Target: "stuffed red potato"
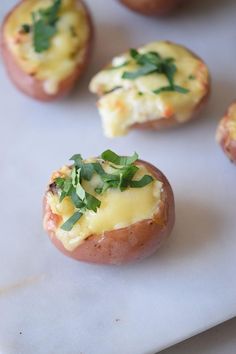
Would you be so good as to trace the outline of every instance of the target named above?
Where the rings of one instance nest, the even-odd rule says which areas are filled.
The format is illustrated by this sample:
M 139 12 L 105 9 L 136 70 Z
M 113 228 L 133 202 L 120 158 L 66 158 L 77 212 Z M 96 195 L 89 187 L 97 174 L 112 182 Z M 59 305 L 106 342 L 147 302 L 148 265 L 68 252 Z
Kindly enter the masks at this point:
M 88 62 L 92 39 L 92 28 L 91 19 L 87 9 L 83 2 L 79 0 L 23 0 L 16 5 L 5 18 L 1 30 L 1 46 L 2 54 L 7 71 L 10 78 L 17 88 L 26 94 L 36 99 L 43 101 L 50 101 L 65 95 L 73 88 L 80 76 L 84 71 Z
M 174 198 L 171 186 L 165 176 L 154 166 L 144 161 L 138 160 L 136 153 L 131 157 L 121 157 L 108 150 L 98 158 L 83 160 L 80 155 L 73 156 L 74 165 L 64 167 L 53 174 L 44 199 L 44 227 L 56 247 L 65 254 L 77 260 L 95 263 L 110 264 L 123 264 L 144 258 L 155 252 L 162 244 L 171 232 L 174 224 L 175 216 Z
M 97 94 L 99 98 L 97 103 L 98 109 L 102 118 L 104 132 L 107 137 L 114 137 L 127 134 L 132 128 L 153 129 L 159 130 L 187 122 L 196 117 L 199 111 L 206 103 L 208 99 L 210 91 L 210 78 L 208 69 L 206 65 L 200 58 L 184 47 L 167 41 L 160 41 L 151 43 L 138 49 L 132 49 L 128 52 L 114 58 L 109 65 L 102 70 L 91 80 L 90 87 L 91 92 Z
M 152 16 L 159 15 L 164 15 L 169 13 L 172 11 L 181 4 L 184 0 L 119 0 L 122 4 L 126 6 L 130 9 L 144 15 L 148 15 Z
M 217 142 L 219 143 L 223 150 L 230 160 L 236 164 L 236 103 L 233 103 L 228 109 L 228 110 L 225 116 L 223 117 L 218 126 L 216 136 Z

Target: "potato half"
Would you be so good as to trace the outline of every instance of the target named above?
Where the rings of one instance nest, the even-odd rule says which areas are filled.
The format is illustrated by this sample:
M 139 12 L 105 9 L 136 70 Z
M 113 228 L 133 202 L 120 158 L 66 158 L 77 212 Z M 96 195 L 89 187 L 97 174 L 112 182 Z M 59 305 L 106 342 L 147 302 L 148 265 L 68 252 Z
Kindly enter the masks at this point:
M 233 103 L 228 109 L 228 110 L 224 117 L 220 121 L 217 129 L 216 138 L 217 141 L 222 148 L 223 150 L 230 160 L 236 164 L 236 103 Z
M 144 15 L 148 15 L 152 16 L 159 15 L 165 15 L 171 12 L 172 11 L 181 4 L 184 0 L 120 0 L 121 3 L 126 6 L 130 9 Z
M 137 50 L 133 49 L 114 58 L 111 63 L 96 75 L 90 82 L 90 91 L 98 95 L 99 98 L 97 103 L 98 109 L 102 118 L 104 132 L 107 137 L 114 137 L 127 134 L 131 128 L 154 129 L 161 129 L 170 127 L 184 123 L 189 121 L 197 115 L 199 111 L 205 104 L 209 96 L 210 90 L 210 77 L 208 69 L 204 61 L 183 46 L 167 41 L 159 41 L 145 45 Z
M 10 78 L 17 88 L 29 96 L 42 101 L 51 101 L 65 95 L 72 89 L 87 66 L 91 49 L 92 39 L 92 23 L 88 10 L 83 2 L 79 0 L 62 0 L 55 25 L 53 25 L 56 32 L 50 39 L 50 44 L 48 49 L 37 52 L 35 48 L 34 41 L 36 31 L 33 25 L 32 12 L 37 19 L 41 9 L 47 9 L 55 3 L 51 0 L 25 0 L 18 3 L 6 16 L 1 28 L 1 46 L 2 54 L 7 71 Z
M 146 187 L 130 191 L 122 192 L 107 191 L 108 194 L 102 200 L 103 209 L 94 223 L 100 231 L 97 233 L 87 234 L 82 240 L 76 241 L 76 234 L 71 239 L 71 243 L 67 243 L 72 233 L 60 233 L 59 229 L 62 222 L 63 215 L 55 209 L 55 204 L 51 202 L 52 195 L 50 190 L 47 191 L 44 200 L 44 227 L 54 245 L 66 255 L 80 261 L 105 264 L 122 264 L 142 259 L 154 253 L 160 247 L 171 232 L 175 221 L 175 209 L 173 191 L 167 179 L 162 172 L 152 165 L 144 161 L 138 160 L 136 165 L 153 176 L 155 185 L 158 190 L 155 195 L 157 199 L 151 213 L 148 217 L 139 214 L 146 213 L 146 206 L 142 206 L 148 201 L 150 191 L 154 186 L 150 185 Z M 84 220 L 81 219 L 72 231 L 74 235 L 77 229 L 79 234 L 84 228 L 87 230 L 88 219 L 83 215 Z M 138 215 L 138 221 L 127 225 L 129 218 Z M 114 216 L 120 225 L 112 228 L 111 227 L 111 221 Z M 108 230 L 103 227 L 107 222 L 110 226 Z M 108 193 L 115 193 L 115 199 L 109 199 L 114 196 Z M 64 209 L 68 211 L 68 203 Z M 119 197 L 122 202 L 119 207 Z M 112 200 L 114 200 L 114 204 L 110 205 Z M 59 176 L 56 172 L 53 176 Z M 53 177 L 50 183 L 54 181 Z

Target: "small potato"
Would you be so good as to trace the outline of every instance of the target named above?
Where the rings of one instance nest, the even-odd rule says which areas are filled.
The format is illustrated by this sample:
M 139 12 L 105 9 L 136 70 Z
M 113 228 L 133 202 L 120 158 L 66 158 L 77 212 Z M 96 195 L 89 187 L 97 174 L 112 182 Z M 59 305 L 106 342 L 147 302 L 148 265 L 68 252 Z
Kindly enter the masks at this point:
M 112 59 L 111 63 L 94 76 L 90 83 L 90 91 L 98 95 L 99 98 L 97 104 L 102 120 L 105 135 L 110 138 L 125 135 L 133 128 L 150 129 L 154 129 L 159 130 L 188 122 L 197 115 L 200 109 L 204 106 L 208 99 L 210 91 L 210 77 L 208 69 L 203 60 L 189 50 L 182 46 L 168 41 L 158 41 L 146 45 L 137 49 L 133 49 Z
M 68 177 L 75 174 L 71 172 L 72 167 L 65 167 L 53 174 L 49 187 L 44 198 L 44 227 L 54 245 L 64 254 L 77 260 L 94 263 L 109 264 L 122 264 L 142 259 L 154 253 L 163 243 L 172 231 L 175 219 L 175 209 L 173 191 L 168 181 L 162 172 L 152 165 L 144 161 L 137 160 L 132 164 L 132 168 L 138 169 L 134 178 L 138 180 L 147 174 L 152 177 L 152 182 L 141 188 L 128 187 L 122 191 L 114 186 L 102 194 L 96 194 L 96 186 L 100 177 L 95 174 L 90 181 L 79 181 L 86 191 L 99 199 L 101 203 L 96 212 L 90 211 L 83 211 L 83 216 L 68 229 L 68 203 L 72 203 L 69 197 L 65 197 L 63 201 L 59 201 L 61 193 L 55 183 L 55 176 Z M 92 163 L 99 163 L 105 171 L 109 173 L 109 178 L 118 172 L 116 168 L 107 165 L 107 161 L 99 159 L 92 159 Z M 62 204 L 61 208 L 57 207 Z
M 171 12 L 172 11 L 181 4 L 184 0 L 119 0 L 122 4 L 126 6 L 132 10 L 140 13 L 140 14 L 152 16 L 159 15 L 165 15 Z
M 227 113 L 225 115 L 221 120 L 219 123 L 217 130 L 216 137 L 217 142 L 219 143 L 225 153 L 232 162 L 236 164 L 236 103 L 233 103 L 228 109 Z
M 6 16 L 1 28 L 1 49 L 3 58 L 9 77 L 18 89 L 27 95 L 38 100 L 45 101 L 51 101 L 61 97 L 68 93 L 75 85 L 79 78 L 85 70 L 88 63 L 92 42 L 92 22 L 87 8 L 81 0 L 63 0 L 58 8 L 56 12 L 56 21 L 51 20 L 50 28 L 46 29 L 48 17 L 41 27 L 40 22 L 45 17 L 40 17 L 40 10 L 49 10 L 50 16 L 54 16 L 55 12 L 52 7 L 57 5 L 57 0 L 25 0 L 18 3 Z

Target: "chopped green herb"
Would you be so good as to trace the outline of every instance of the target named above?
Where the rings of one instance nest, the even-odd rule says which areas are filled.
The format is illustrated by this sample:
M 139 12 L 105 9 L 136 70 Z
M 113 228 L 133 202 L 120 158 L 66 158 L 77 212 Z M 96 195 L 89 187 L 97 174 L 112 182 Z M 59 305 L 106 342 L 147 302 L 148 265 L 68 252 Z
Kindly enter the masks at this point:
M 156 72 L 156 66 L 152 64 L 146 64 L 146 65 L 142 67 L 136 71 L 132 72 L 124 72 L 122 76 L 123 79 L 126 79 L 133 80 L 141 76 L 147 75 L 152 73 Z
M 23 24 L 21 27 L 21 31 L 26 34 L 30 33 L 31 29 L 31 26 L 28 24 Z
M 195 76 L 191 74 L 191 75 L 188 76 L 188 79 L 191 80 L 195 80 L 197 78 Z
M 176 85 L 172 85 L 174 86 L 168 86 L 162 87 L 153 91 L 155 94 L 159 94 L 163 92 L 177 92 L 182 93 L 184 94 L 189 92 L 189 90 L 180 86 Z
M 173 58 L 164 58 L 158 53 L 152 51 L 144 54 L 140 54 L 136 49 L 130 49 L 130 55 L 141 67 L 135 71 L 131 72 L 124 72 L 122 76 L 123 79 L 134 80 L 142 76 L 151 74 L 156 73 L 165 75 L 170 85 L 165 86 L 153 91 L 154 93 L 158 94 L 162 92 L 173 91 L 181 93 L 188 93 L 190 90 L 183 88 L 179 86 L 174 83 L 174 76 L 177 70 L 176 66 Z
M 173 87 L 172 87 L 175 92 L 179 92 L 180 93 L 185 94 L 191 91 L 188 91 L 190 90 L 183 87 L 177 85 L 173 85 Z
M 105 150 L 101 155 L 102 159 L 103 159 L 106 161 L 108 161 L 116 165 L 129 165 L 135 162 L 138 158 L 138 154 L 135 152 L 133 156 L 129 157 L 125 156 L 120 156 L 115 153 L 114 152 L 110 150 Z
M 144 175 L 140 180 L 134 180 L 130 182 L 130 187 L 133 188 L 141 188 L 149 184 L 150 183 L 154 180 L 152 176 L 148 175 Z
M 86 193 L 86 203 L 87 209 L 92 210 L 95 212 L 97 212 L 97 210 L 100 206 L 101 205 L 101 201 L 96 198 L 92 195 L 88 193 Z
M 81 218 L 83 214 L 78 211 L 74 213 L 61 227 L 64 231 L 70 231 L 78 220 L 79 221 L 80 217 Z
M 76 193 L 81 200 L 84 201 L 86 194 L 84 189 L 80 183 L 78 182 L 77 186 L 76 187 Z
M 76 154 L 71 157 L 70 160 L 74 161 L 74 165 L 82 171 L 80 171 L 81 175 L 81 178 L 86 180 L 89 181 L 90 181 L 93 175 L 94 171 L 93 164 L 91 163 L 84 163 L 82 158 L 80 154 Z
M 142 188 L 153 181 L 153 177 L 146 175 L 139 180 L 132 180 L 139 169 L 138 165 L 133 164 L 138 160 L 138 155 L 136 152 L 131 156 L 120 156 L 110 150 L 107 150 L 101 154 L 101 160 L 98 159 L 97 162 L 85 162 L 80 154 L 75 155 L 71 158 L 74 162 L 69 176 L 56 178 L 54 182 L 57 188 L 60 202 L 66 197 L 70 198 L 77 211 L 60 227 L 66 231 L 70 231 L 74 225 L 82 216 L 87 210 L 91 210 L 97 213 L 97 209 L 101 206 L 101 201 L 84 189 L 83 181 L 90 181 L 93 175 L 96 174 L 100 177 L 100 183 L 94 190 L 95 193 L 100 194 L 104 193 L 109 189 L 114 188 L 118 188 L 121 192 L 125 190 L 129 187 L 134 188 Z M 102 166 L 104 160 L 107 162 L 113 172 L 107 173 Z
M 62 0 L 54 0 L 53 5 L 45 9 L 41 9 L 36 12 L 32 12 L 33 30 L 33 40 L 34 48 L 37 53 L 40 53 L 50 48 L 51 41 L 52 37 L 56 34 L 57 31 L 56 24 L 58 20 L 58 15 L 60 8 Z
M 140 96 L 143 96 L 145 94 L 142 92 L 138 92 L 139 97 Z

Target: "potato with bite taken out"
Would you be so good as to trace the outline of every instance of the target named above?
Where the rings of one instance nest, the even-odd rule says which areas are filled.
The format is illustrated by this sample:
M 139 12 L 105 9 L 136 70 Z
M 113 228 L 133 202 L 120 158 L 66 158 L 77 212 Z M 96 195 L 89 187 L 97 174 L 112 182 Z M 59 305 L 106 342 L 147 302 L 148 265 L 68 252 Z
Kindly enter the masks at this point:
M 161 171 L 149 163 L 139 160 L 136 153 L 130 157 L 120 156 L 107 149 L 100 157 L 83 160 L 80 155 L 75 155 L 71 158 L 75 163 L 70 166 L 65 166 L 53 174 L 44 198 L 44 227 L 56 247 L 65 254 L 77 260 L 88 262 L 106 264 L 122 264 L 142 259 L 154 253 L 160 247 L 171 232 L 175 221 L 175 211 L 173 191 L 168 181 Z
M 122 4 L 126 6 L 130 9 L 144 15 L 154 16 L 157 15 L 165 15 L 171 12 L 183 2 L 185 0 L 119 0 Z
M 236 103 L 232 103 L 229 108 L 227 112 L 224 117 L 220 121 L 217 129 L 216 138 L 217 141 L 222 148 L 225 153 L 232 162 L 236 164 Z
M 2 54 L 7 71 L 10 78 L 17 88 L 29 96 L 42 101 L 51 101 L 67 94 L 74 86 L 86 68 L 89 58 L 92 41 L 92 25 L 90 15 L 84 3 L 80 0 L 25 0 L 19 2 L 7 15 L 4 20 L 1 30 L 1 48 Z
M 97 106 L 101 116 L 105 135 L 112 138 L 118 136 L 126 135 L 132 128 L 151 129 L 158 130 L 183 124 L 194 118 L 207 101 L 210 93 L 210 78 L 208 69 L 203 60 L 184 47 L 180 45 L 167 41 L 158 41 L 146 45 L 137 49 L 130 49 L 130 51 L 115 57 L 104 69 L 97 73 L 90 83 L 90 91 L 98 96 Z

